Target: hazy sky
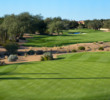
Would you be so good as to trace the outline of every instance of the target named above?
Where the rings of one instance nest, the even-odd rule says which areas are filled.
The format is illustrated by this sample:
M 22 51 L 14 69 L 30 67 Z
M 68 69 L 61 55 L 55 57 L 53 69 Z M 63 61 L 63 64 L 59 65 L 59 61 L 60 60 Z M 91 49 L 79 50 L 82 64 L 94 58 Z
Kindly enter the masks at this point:
M 15 13 L 13 14 L 18 14 L 22 12 L 28 12 L 35 15 L 36 14 L 40 14 L 45 17 L 43 18 L 49 17 L 53 17 L 62 16 L 60 17 L 65 18 L 73 20 L 78 20 L 95 19 L 106 19 L 110 18 L 110 0 L 0 0 L 0 16 L 4 16 L 6 14 L 10 14 Z

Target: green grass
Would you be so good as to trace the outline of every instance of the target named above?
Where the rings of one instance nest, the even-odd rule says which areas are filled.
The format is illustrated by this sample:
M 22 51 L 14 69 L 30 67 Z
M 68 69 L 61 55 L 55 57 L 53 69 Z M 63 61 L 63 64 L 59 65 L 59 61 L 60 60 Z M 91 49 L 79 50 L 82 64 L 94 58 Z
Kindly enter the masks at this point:
M 100 41 L 104 41 L 106 42 L 110 41 L 110 32 L 94 31 L 96 30 L 86 29 L 75 29 L 77 30 L 72 30 L 64 31 L 64 35 L 57 36 L 53 36 L 39 35 L 34 35 L 33 38 L 28 39 L 28 42 L 24 45 L 26 46 L 41 47 L 46 46 L 44 47 L 49 47 L 58 46 L 67 45 L 79 43 L 88 43 Z M 67 34 L 70 32 L 77 32 L 88 33 L 86 34 Z
M 8 65 L 0 67 L 0 100 L 109 100 L 110 98 L 110 52 L 99 52 L 95 53 L 77 53 L 59 56 L 58 60 L 39 62 L 34 62 L 18 64 Z

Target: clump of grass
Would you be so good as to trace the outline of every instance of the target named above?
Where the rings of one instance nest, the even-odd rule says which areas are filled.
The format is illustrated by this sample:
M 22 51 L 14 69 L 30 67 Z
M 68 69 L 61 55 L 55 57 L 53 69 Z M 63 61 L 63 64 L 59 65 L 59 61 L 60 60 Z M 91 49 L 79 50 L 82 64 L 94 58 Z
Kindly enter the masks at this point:
M 85 47 L 83 46 L 78 47 L 79 50 L 85 50 Z
M 98 51 L 99 50 L 104 50 L 104 47 L 99 47 Z
M 73 49 L 72 52 L 77 52 L 77 50 L 75 49 Z

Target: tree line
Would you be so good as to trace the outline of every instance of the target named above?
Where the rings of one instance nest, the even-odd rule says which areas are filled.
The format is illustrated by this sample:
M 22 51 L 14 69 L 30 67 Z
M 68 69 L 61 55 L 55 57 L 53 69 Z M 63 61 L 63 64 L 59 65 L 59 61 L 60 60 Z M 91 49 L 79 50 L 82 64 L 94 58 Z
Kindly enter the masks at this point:
M 28 33 L 35 34 L 36 32 L 42 35 L 46 34 L 53 35 L 55 33 L 59 34 L 63 34 L 63 31 L 61 30 L 66 30 L 78 28 L 86 28 L 93 29 L 97 30 L 103 27 L 105 28 L 109 28 L 110 30 L 110 19 L 104 20 L 105 19 L 97 20 L 98 19 L 92 20 L 86 20 L 85 19 L 84 24 L 78 23 L 78 21 L 72 21 L 67 19 L 63 19 L 60 17 L 48 18 L 44 19 L 43 16 L 39 15 L 31 15 L 30 13 L 26 12 L 16 15 L 14 14 L 9 15 L 5 15 L 5 16 L 0 18 L 0 41 L 1 43 L 5 43 L 7 41 L 16 41 L 20 39 L 20 37 L 21 39 L 24 33 Z

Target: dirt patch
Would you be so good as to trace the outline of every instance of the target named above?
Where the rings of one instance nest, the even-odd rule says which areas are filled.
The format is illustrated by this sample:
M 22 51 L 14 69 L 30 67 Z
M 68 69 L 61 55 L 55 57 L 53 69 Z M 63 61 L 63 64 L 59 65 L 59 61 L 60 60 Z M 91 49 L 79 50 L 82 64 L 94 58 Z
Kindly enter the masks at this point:
M 19 48 L 18 52 L 26 52 L 30 50 L 35 50 L 33 51 L 42 50 L 45 52 L 50 51 L 52 51 L 54 58 L 57 58 L 58 55 L 66 54 L 68 53 L 72 53 L 73 48 L 74 49 L 78 51 L 76 52 L 97 52 L 101 51 L 97 49 L 99 49 L 99 47 L 104 47 L 104 50 L 102 51 L 110 51 L 110 42 L 104 42 L 106 43 L 101 42 L 97 43 L 93 42 L 95 43 L 83 43 L 75 44 L 67 46 L 55 47 L 49 47 L 51 48 L 47 47 L 28 47 L 20 46 L 20 50 Z M 8 62 L 7 59 L 3 59 L 2 61 L 4 61 L 8 64 L 16 63 L 29 62 L 36 61 L 40 61 L 42 55 L 31 55 L 33 56 L 29 55 L 28 56 L 24 57 L 26 56 L 18 56 L 19 59 L 15 62 Z M 79 46 L 83 46 L 87 49 L 83 51 L 79 50 L 78 49 Z M 6 50 L 2 47 L 0 47 L 0 53 L 6 52 Z
M 40 61 L 42 55 L 27 55 L 29 56 L 24 57 L 26 56 L 18 56 L 18 60 L 15 62 L 9 62 L 7 58 L 6 58 L 0 61 L 3 61 L 7 64 L 13 64 L 18 63 L 29 62 Z M 53 54 L 54 59 L 56 59 L 58 55 L 61 55 L 59 54 Z

